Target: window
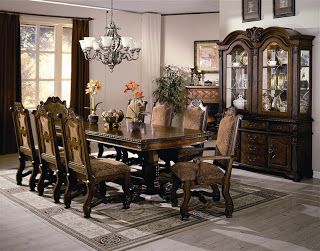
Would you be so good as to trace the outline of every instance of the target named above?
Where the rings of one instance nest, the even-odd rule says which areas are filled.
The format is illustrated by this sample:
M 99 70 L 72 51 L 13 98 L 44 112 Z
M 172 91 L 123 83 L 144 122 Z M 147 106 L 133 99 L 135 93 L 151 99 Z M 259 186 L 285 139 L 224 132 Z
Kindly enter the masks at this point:
M 71 80 L 71 54 L 72 32 L 72 24 L 57 24 L 56 22 L 38 21 L 26 21 L 22 22 L 20 29 L 21 43 L 21 68 L 22 90 L 22 101 L 25 108 L 35 108 L 40 101 L 45 101 L 50 96 L 59 96 L 62 100 L 66 100 L 68 106 L 70 102 Z

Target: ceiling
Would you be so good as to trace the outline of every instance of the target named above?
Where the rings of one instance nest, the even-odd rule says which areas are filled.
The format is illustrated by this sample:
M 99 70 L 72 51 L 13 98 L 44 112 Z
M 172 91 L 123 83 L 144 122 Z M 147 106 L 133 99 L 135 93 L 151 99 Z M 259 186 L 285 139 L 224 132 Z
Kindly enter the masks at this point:
M 140 13 L 153 12 L 151 13 L 170 14 L 197 13 L 214 12 L 219 11 L 219 0 L 114 0 L 114 9 L 125 11 L 135 12 Z M 48 1 L 44 0 L 39 0 L 50 4 L 57 3 L 61 4 L 62 3 L 73 4 L 87 6 L 87 8 L 94 7 L 105 7 L 110 8 L 111 4 L 111 0 L 52 0 Z

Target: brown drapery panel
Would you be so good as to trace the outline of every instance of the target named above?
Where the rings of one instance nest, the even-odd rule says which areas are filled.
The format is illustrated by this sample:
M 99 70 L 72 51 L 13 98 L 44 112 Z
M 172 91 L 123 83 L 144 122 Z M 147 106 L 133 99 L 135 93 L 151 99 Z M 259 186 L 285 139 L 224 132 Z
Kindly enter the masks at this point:
M 14 132 L 13 123 L 10 110 L 9 110 L 15 101 L 21 101 L 21 76 L 20 45 L 20 19 L 19 15 L 12 14 L 0 13 L 0 90 L 0 154 L 12 153 L 17 151 Z
M 86 85 L 89 81 L 89 62 L 85 59 L 79 43 L 79 40 L 83 39 L 83 37 L 89 36 L 89 20 L 73 18 L 72 45 L 72 61 L 71 84 L 71 94 L 70 107 L 74 109 L 77 114 L 85 118 L 88 116 L 89 111 L 83 107 L 89 107 L 89 95 L 85 95 L 85 89 Z

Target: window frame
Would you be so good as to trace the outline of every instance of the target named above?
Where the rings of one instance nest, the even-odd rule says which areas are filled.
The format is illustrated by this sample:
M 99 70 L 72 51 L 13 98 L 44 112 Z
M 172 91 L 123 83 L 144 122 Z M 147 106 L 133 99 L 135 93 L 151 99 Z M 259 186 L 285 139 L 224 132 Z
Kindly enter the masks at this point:
M 69 79 L 63 78 L 62 75 L 62 62 L 63 54 L 70 54 L 62 50 L 64 49 L 62 44 L 63 40 L 63 28 L 72 28 L 72 19 L 58 18 L 60 19 L 55 18 L 35 16 L 31 16 L 23 15 L 22 17 L 21 15 L 20 26 L 27 25 L 36 26 L 36 43 L 35 50 L 21 50 L 20 55 L 24 52 L 31 52 L 35 53 L 36 57 L 36 74 L 35 79 L 23 79 L 21 75 L 21 82 L 28 81 L 36 81 L 36 105 L 41 101 L 39 97 L 39 89 L 41 81 L 54 81 L 54 91 L 53 95 L 58 96 L 62 98 L 62 89 L 63 81 L 71 81 L 71 73 Z M 53 79 L 44 79 L 40 78 L 40 71 L 39 64 L 40 60 L 39 58 L 41 53 L 54 53 L 54 74 Z M 40 27 L 47 27 L 54 27 L 54 51 L 41 51 L 39 47 L 39 41 L 38 43 L 39 33 Z M 33 109 L 37 107 L 28 107 L 28 109 Z M 71 50 L 70 53 L 71 56 Z

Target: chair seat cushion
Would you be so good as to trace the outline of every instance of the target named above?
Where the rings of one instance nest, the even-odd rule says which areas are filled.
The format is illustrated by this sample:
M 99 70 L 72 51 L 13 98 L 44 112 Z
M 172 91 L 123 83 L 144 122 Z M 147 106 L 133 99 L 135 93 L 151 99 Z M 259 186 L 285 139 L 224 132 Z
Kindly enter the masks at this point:
M 212 184 L 216 181 L 224 178 L 224 172 L 217 166 L 213 164 L 205 162 L 200 162 L 200 164 L 199 164 L 192 162 L 180 162 L 175 164 L 171 167 L 171 169 L 179 179 L 184 182 L 185 181 L 194 181 L 198 184 Z
M 128 173 L 130 173 L 130 167 L 123 163 L 115 160 L 104 158 L 99 158 L 95 159 L 91 159 L 90 161 L 92 170 L 94 176 L 98 178 L 103 177 L 120 175 Z

